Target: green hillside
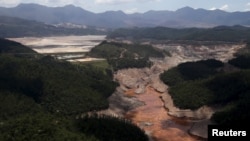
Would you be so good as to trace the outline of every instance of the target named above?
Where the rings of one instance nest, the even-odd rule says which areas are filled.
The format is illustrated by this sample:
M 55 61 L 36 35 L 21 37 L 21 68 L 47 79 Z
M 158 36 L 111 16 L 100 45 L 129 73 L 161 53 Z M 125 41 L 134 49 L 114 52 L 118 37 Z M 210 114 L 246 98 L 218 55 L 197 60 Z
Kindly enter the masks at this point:
M 250 70 L 248 69 L 249 65 L 245 65 L 245 69 L 236 71 L 228 72 L 222 72 L 223 65 L 221 62 L 213 60 L 205 60 L 207 61 L 190 62 L 178 65 L 178 66 L 167 71 L 161 74 L 161 80 L 170 86 L 169 92 L 172 97 L 174 102 L 177 107 L 184 109 L 188 108 L 192 109 L 196 109 L 204 105 L 217 106 L 222 107 L 221 111 L 215 113 L 212 118 L 215 122 L 222 124 L 233 124 L 237 125 L 250 123 L 249 122 L 250 115 L 248 109 L 250 106 L 250 98 L 249 100 L 250 92 Z M 249 58 L 241 58 L 241 62 L 247 62 Z M 238 57 L 229 61 L 238 60 Z M 236 63 L 234 67 L 239 67 Z
M 126 68 L 139 68 L 148 67 L 152 64 L 149 60 L 150 57 L 157 57 L 161 58 L 168 54 L 168 52 L 163 52 L 154 48 L 150 45 L 130 44 L 112 42 L 108 42 L 104 41 L 99 45 L 92 49 L 88 54 L 88 55 L 92 57 L 105 58 L 107 59 L 109 63 L 113 68 L 115 70 Z
M 23 45 L 3 39 L 0 39 L 0 95 L 0 140 L 4 140 L 27 141 L 27 140 L 38 141 L 46 140 L 51 141 L 60 141 L 64 140 L 71 141 L 100 141 L 104 140 L 103 136 L 98 134 L 98 136 L 89 132 L 84 132 L 84 129 L 90 125 L 81 120 L 77 120 L 75 117 L 83 113 L 108 108 L 108 103 L 107 99 L 114 91 L 117 85 L 116 83 L 112 81 L 112 77 L 109 73 L 109 67 L 99 67 L 95 65 L 76 64 L 72 64 L 68 62 L 58 60 L 49 56 L 39 55 Z M 147 139 L 146 135 L 138 127 L 123 123 L 113 119 L 108 122 L 112 124 L 95 125 L 97 129 L 108 128 L 114 130 L 117 128 L 122 129 L 119 131 L 128 133 L 136 129 L 140 135 L 131 135 L 131 138 L 137 138 L 137 136 L 142 136 L 143 140 Z M 112 141 L 120 141 L 120 138 L 125 138 L 121 135 L 115 139 L 111 133 L 105 136 L 105 138 L 113 138 Z
M 192 41 L 218 41 L 233 42 L 237 42 L 248 41 L 250 37 L 250 29 L 249 27 L 237 26 L 217 26 L 219 27 L 209 28 L 187 28 L 179 29 L 163 27 L 143 28 L 134 28 L 126 29 L 124 28 L 118 29 L 110 33 L 107 37 L 108 38 L 115 39 L 115 38 L 119 39 L 120 38 L 132 40 L 149 39 L 162 40 L 181 41 L 185 40 Z

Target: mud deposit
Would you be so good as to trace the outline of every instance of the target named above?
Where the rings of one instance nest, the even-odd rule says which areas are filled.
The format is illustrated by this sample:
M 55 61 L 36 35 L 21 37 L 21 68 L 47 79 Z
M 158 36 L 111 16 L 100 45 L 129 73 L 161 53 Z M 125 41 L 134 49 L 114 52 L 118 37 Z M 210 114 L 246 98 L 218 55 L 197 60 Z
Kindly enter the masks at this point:
M 160 98 L 161 94 L 155 91 L 152 87 L 148 86 L 146 89 L 145 93 L 141 94 L 138 95 L 133 93 L 133 91 L 129 90 L 124 94 L 131 96 L 135 96 L 139 100 L 144 102 L 146 104 L 143 106 L 141 106 L 126 113 L 125 117 L 129 119 L 134 123 L 144 130 L 153 139 L 150 140 L 159 141 L 198 141 L 199 139 L 188 134 L 188 130 L 192 124 L 192 123 L 186 120 L 172 117 L 167 114 L 167 110 L 164 108 L 164 104 Z
M 90 61 L 101 60 L 98 58 L 86 58 L 85 55 L 88 52 L 94 47 L 100 43 L 104 40 L 105 40 L 106 36 L 102 35 L 88 35 L 86 36 L 64 36 L 44 37 L 33 37 L 13 38 L 8 38 L 11 40 L 19 42 L 29 47 L 35 51 L 41 54 L 46 54 L 51 55 L 59 59 L 67 60 L 71 62 L 79 62 Z

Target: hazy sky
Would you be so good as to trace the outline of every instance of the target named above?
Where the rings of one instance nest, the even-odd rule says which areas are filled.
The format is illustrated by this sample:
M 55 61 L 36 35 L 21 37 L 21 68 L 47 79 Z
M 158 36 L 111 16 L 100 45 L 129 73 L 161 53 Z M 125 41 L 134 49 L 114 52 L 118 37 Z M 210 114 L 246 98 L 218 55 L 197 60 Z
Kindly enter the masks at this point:
M 3 7 L 13 7 L 21 3 L 36 3 L 49 6 L 64 6 L 70 4 L 81 7 L 84 9 L 97 13 L 106 11 L 111 10 L 118 11 L 116 10 L 121 10 L 127 13 L 141 12 L 145 12 L 151 10 L 169 10 L 174 11 L 178 9 L 183 7 L 188 6 L 195 8 L 202 8 L 211 10 L 218 9 L 219 9 L 231 12 L 236 11 L 250 11 L 250 0 L 0 0 L 0 6 Z

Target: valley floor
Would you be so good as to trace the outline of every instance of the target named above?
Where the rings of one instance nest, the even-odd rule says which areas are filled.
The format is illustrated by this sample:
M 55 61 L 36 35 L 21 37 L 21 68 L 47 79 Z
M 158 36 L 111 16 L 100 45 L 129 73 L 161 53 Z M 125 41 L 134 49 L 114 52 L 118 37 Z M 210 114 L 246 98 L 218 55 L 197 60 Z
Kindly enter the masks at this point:
M 236 51 L 245 45 L 234 44 L 236 45 L 217 45 L 212 48 L 206 46 L 198 48 L 190 46 L 186 47 L 180 46 L 175 47 L 171 46 L 160 47 L 163 49 L 172 49 L 171 55 L 173 56 L 162 59 L 151 59 L 154 64 L 151 68 L 136 69 L 134 68 L 120 70 L 114 74 L 114 79 L 120 83 L 120 85 L 115 93 L 109 98 L 110 104 L 110 108 L 104 111 L 100 111 L 100 113 L 109 114 L 116 116 L 125 117 L 131 120 L 140 127 L 145 130 L 152 140 L 159 141 L 193 141 L 202 140 L 207 137 L 207 125 L 211 123 L 209 120 L 215 110 L 213 108 L 205 106 L 195 111 L 187 109 L 180 109 L 175 106 L 171 97 L 168 93 L 168 87 L 164 83 L 160 81 L 159 76 L 164 70 L 167 70 L 183 62 L 214 58 L 225 62 L 231 58 Z
M 94 47 L 100 43 L 104 40 L 105 40 L 106 36 L 102 35 L 89 35 L 87 36 L 64 36 L 44 37 L 33 37 L 13 38 L 9 38 L 9 39 L 14 41 L 19 42 L 29 47 L 35 51 L 42 54 L 46 54 L 54 56 L 59 59 L 67 60 L 73 62 L 80 62 L 96 60 L 100 60 L 101 59 L 91 58 L 86 58 L 85 55 L 88 52 Z

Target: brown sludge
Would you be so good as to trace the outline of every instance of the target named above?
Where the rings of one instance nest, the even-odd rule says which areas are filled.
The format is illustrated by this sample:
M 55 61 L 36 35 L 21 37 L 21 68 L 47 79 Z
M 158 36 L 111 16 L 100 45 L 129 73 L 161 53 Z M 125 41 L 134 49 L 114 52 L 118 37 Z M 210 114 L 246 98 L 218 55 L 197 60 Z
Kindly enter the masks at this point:
M 143 106 L 141 106 L 128 112 L 127 111 L 126 118 L 133 120 L 131 121 L 136 124 L 144 130 L 151 136 L 153 140 L 158 141 L 197 141 L 197 139 L 188 134 L 188 130 L 192 124 L 185 120 L 179 120 L 175 118 L 168 115 L 166 110 L 163 105 L 163 103 L 160 97 L 160 93 L 157 92 L 152 88 L 148 86 L 144 94 L 137 95 L 132 93 L 131 89 L 125 93 L 130 96 L 134 96 L 138 98 L 138 100 L 142 101 L 146 104 Z

